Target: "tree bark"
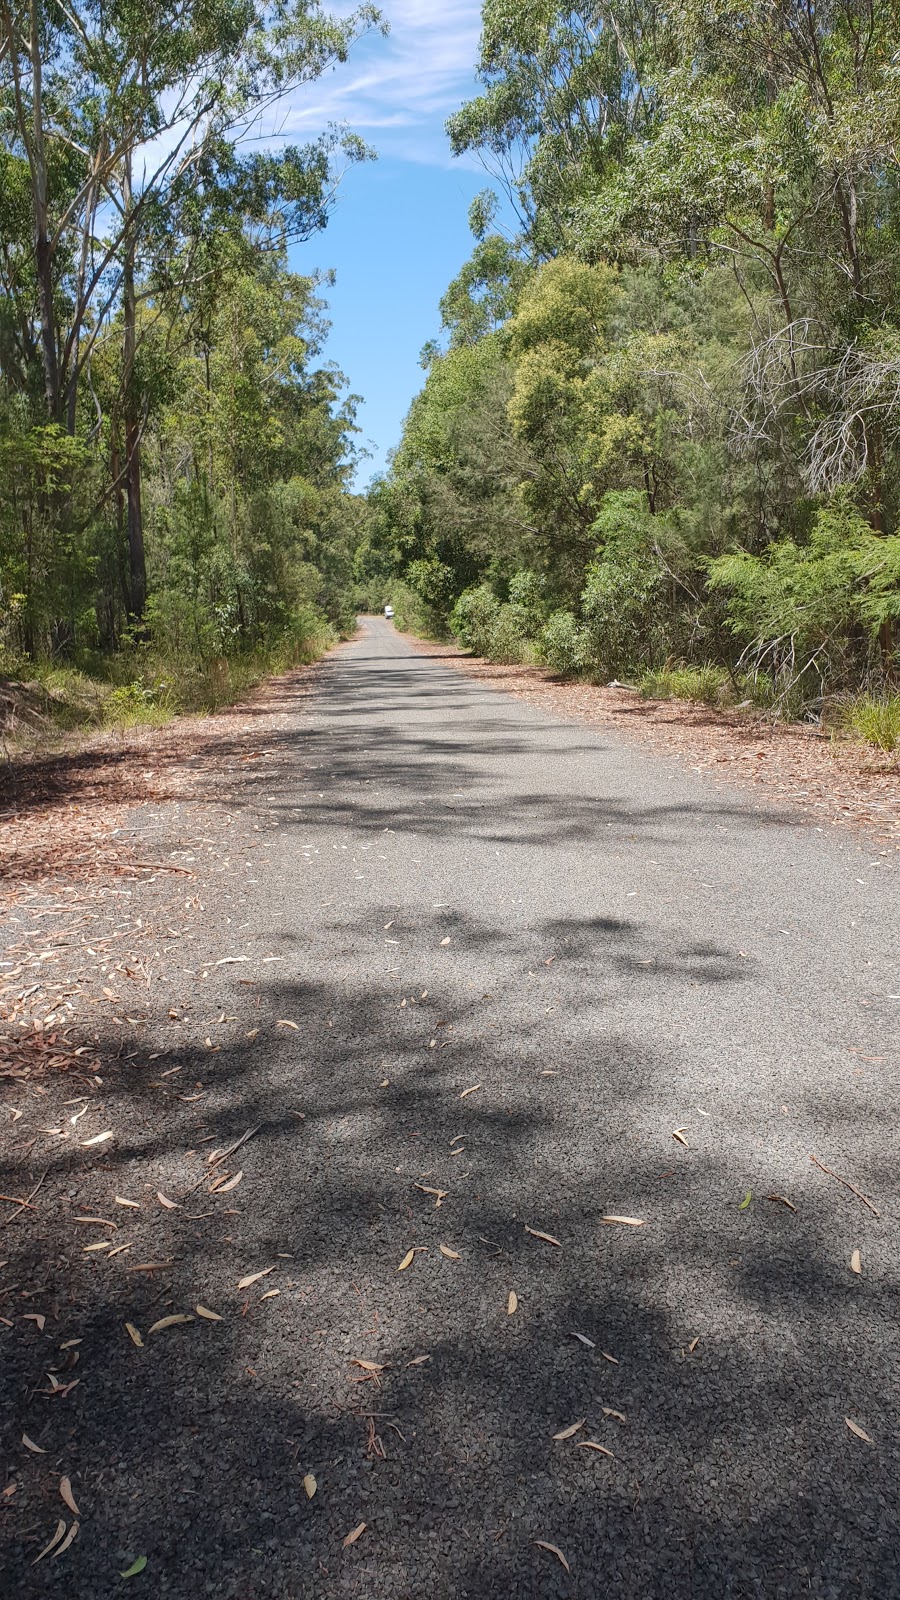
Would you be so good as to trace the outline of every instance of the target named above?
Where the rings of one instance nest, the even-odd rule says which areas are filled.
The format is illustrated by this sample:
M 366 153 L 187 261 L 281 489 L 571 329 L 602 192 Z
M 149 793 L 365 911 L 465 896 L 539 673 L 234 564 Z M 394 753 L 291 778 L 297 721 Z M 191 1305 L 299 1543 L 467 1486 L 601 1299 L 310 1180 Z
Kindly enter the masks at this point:
M 134 232 L 126 225 L 132 209 L 131 154 L 126 157 L 123 181 L 123 193 L 126 223 L 124 231 L 123 317 L 124 321 L 123 388 L 126 511 L 129 564 L 129 609 L 132 619 L 141 620 L 146 607 L 147 588 L 141 488 L 141 424 L 135 386 L 136 316 Z

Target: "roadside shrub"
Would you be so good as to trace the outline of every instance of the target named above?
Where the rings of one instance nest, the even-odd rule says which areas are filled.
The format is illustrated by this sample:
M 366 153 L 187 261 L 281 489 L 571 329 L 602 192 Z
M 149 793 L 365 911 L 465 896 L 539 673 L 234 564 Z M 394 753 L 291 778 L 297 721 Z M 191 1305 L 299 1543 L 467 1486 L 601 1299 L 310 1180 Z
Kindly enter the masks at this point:
M 171 687 L 168 683 L 148 684 L 137 681 L 113 688 L 106 697 L 103 707 L 103 721 L 106 726 L 124 728 L 142 725 L 158 725 L 168 720 L 176 708 L 172 702 Z
M 886 753 L 891 753 L 900 747 L 900 695 L 894 695 L 882 700 L 865 694 L 849 702 L 842 710 L 840 721 L 842 727 L 871 745 Z
M 651 515 L 644 495 L 636 490 L 608 492 L 592 529 L 600 544 L 598 559 L 587 568 L 582 603 L 591 666 L 607 674 L 618 677 L 668 654 L 665 636 L 665 579 L 656 550 L 657 541 L 666 529 L 662 519 Z
M 644 672 L 638 680 L 638 687 L 642 695 L 648 698 L 693 700 L 712 706 L 721 707 L 734 702 L 733 684 L 726 670 L 710 663 L 699 667 L 680 664 L 660 670 Z
M 538 651 L 535 643 L 530 636 L 529 614 L 526 608 L 516 604 L 501 605 L 487 642 L 487 648 L 481 652 L 494 661 L 505 663 L 518 662 L 532 664 L 538 659 Z
M 463 591 L 450 614 L 450 629 L 462 648 L 480 655 L 489 655 L 493 636 L 499 620 L 501 608 L 500 603 L 486 584 Z
M 435 558 L 416 560 L 410 563 L 406 571 L 406 584 L 420 596 L 426 606 L 440 617 L 445 617 L 453 605 L 454 595 L 454 576 L 451 568 Z
M 573 675 L 584 669 L 587 643 L 585 632 L 572 612 L 564 609 L 553 612 L 541 631 L 538 642 L 541 658 L 551 670 L 562 675 Z
M 527 638 L 532 641 L 537 638 L 547 618 L 547 608 L 544 591 L 545 587 L 544 579 L 529 568 L 515 574 L 510 581 L 508 592 L 510 605 L 516 607 L 521 616 L 521 625 Z
M 900 537 L 877 534 L 844 492 L 817 512 L 807 544 L 788 539 L 777 540 L 760 556 L 740 550 L 714 559 L 709 566 L 709 587 L 724 596 L 729 629 L 745 645 L 742 660 L 764 668 L 782 686 L 801 684 L 807 705 L 820 700 L 827 684 L 838 687 L 854 682 L 875 658 L 892 655 L 892 628 L 900 619 Z
M 438 615 L 417 592 L 404 582 L 395 579 L 390 585 L 387 597 L 394 610 L 394 624 L 400 631 L 426 637 L 439 638 L 445 637 L 446 628 Z

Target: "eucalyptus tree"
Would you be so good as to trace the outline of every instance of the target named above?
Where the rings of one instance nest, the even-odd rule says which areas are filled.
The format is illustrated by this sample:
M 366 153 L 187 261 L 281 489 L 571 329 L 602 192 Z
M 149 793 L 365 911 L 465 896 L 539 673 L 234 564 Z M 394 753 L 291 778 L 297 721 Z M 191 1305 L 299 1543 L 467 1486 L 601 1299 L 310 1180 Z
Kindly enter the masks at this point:
M 200 273 L 216 274 L 216 233 L 245 228 L 257 246 L 306 237 L 326 219 L 340 151 L 351 161 L 367 153 L 359 141 L 333 130 L 305 147 L 246 155 L 247 145 L 277 132 L 278 107 L 346 55 L 354 40 L 381 20 L 369 2 L 338 18 L 312 0 L 70 0 L 0 0 L 0 164 L 9 202 L 0 257 L 0 286 L 6 306 L 0 355 L 6 387 L 33 392 L 38 357 L 44 421 L 95 446 L 108 434 L 112 469 L 103 497 L 126 496 L 131 611 L 140 616 L 146 596 L 139 454 L 151 397 L 142 391 L 139 347 L 156 317 L 165 317 Z M 90 374 L 98 350 L 115 345 L 117 382 L 102 404 Z

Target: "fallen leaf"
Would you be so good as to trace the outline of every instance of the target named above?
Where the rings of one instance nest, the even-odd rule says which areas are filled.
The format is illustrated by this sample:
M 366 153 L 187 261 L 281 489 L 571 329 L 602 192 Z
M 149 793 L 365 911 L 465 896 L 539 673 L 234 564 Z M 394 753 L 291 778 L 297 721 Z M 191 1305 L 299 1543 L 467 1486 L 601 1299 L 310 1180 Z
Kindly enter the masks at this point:
M 241 1170 L 225 1182 L 219 1185 L 216 1192 L 220 1194 L 226 1193 L 236 1188 L 243 1178 L 243 1171 Z
M 275 1269 L 274 1265 L 270 1267 L 248 1275 L 237 1282 L 237 1289 L 246 1289 L 270 1273 Z
M 673 1130 L 672 1137 L 677 1141 L 686 1147 L 688 1147 L 688 1143 L 683 1135 L 683 1131 L 681 1128 Z
M 560 1241 L 554 1237 L 548 1234 L 525 1225 L 525 1232 L 534 1237 L 550 1244 L 561 1249 Z
M 507 1303 L 507 1314 L 512 1315 L 517 1311 L 518 1305 L 518 1298 L 515 1290 L 510 1290 Z
M 460 1254 L 444 1244 L 440 1244 L 439 1249 L 441 1254 L 448 1259 L 453 1260 L 460 1260 Z
M 276 1297 L 281 1294 L 281 1289 L 275 1288 L 264 1293 L 260 1298 L 260 1303 L 270 1298 Z
M 571 1336 L 575 1338 L 584 1345 L 592 1349 L 596 1347 L 595 1342 L 590 1339 L 586 1336 L 574 1330 L 570 1330 Z
M 111 1130 L 107 1130 L 98 1134 L 87 1140 L 82 1142 L 82 1147 L 89 1147 L 103 1143 L 114 1137 L 114 1132 Z
M 602 1406 L 603 1415 L 614 1417 L 624 1425 L 627 1420 L 626 1415 L 619 1411 L 613 1408 Z
M 846 1425 L 851 1432 L 862 1441 L 871 1444 L 875 1443 L 868 1434 L 854 1421 L 848 1417 L 845 1420 Z
M 177 1203 L 173 1201 L 160 1192 L 158 1190 L 156 1196 L 162 1206 L 167 1209 L 179 1209 L 180 1207 Z
M 796 1206 L 786 1197 L 777 1193 L 771 1193 L 767 1198 L 772 1202 L 778 1202 L 782 1204 L 792 1212 L 796 1212 Z
M 363 1521 L 343 1538 L 342 1545 L 345 1548 L 355 1543 L 366 1529 L 367 1524 Z
M 171 1264 L 170 1260 L 165 1261 L 149 1262 L 135 1264 L 125 1270 L 129 1272 L 140 1273 L 150 1273 L 161 1269 Z
M 308 1499 L 312 1499 L 317 1491 L 317 1481 L 312 1473 L 307 1473 L 303 1479 L 303 1487 Z
M 461 1092 L 459 1098 L 462 1099 L 481 1089 L 482 1085 L 478 1083 Z
M 601 1220 L 606 1224 L 617 1224 L 635 1227 L 641 1227 L 646 1225 L 645 1219 L 639 1219 L 621 1215 L 611 1214 L 609 1215 L 604 1215 Z
M 585 1424 L 586 1418 L 584 1418 L 554 1434 L 552 1437 L 555 1441 L 564 1441 L 574 1436 Z
M 46 1323 L 46 1317 L 42 1314 L 24 1314 L 22 1320 L 32 1320 L 37 1325 L 38 1331 L 43 1331 Z
M 614 1459 L 613 1452 L 595 1441 L 578 1441 L 577 1448 L 587 1448 L 611 1458 Z
M 409 1367 L 418 1366 L 431 1360 L 430 1354 L 424 1354 L 416 1357 L 407 1362 L 405 1366 Z
M 606 1352 L 601 1350 L 600 1355 L 611 1364 L 620 1364 L 617 1358 Z
M 439 942 L 442 947 L 447 946 L 451 943 L 451 939 L 448 935 Z
M 687 1347 L 689 1353 L 693 1353 L 699 1343 L 699 1336 L 695 1336 L 690 1342 Z
M 129 1578 L 137 1575 L 143 1571 L 147 1564 L 147 1557 L 142 1555 L 138 1557 L 129 1568 L 119 1573 L 120 1578 Z
M 66 1530 L 66 1521 L 60 1520 L 57 1525 L 56 1531 L 48 1543 L 42 1550 L 31 1564 L 36 1564 L 41 1560 L 57 1545 L 64 1535 Z
M 21 1442 L 27 1449 L 33 1453 L 48 1453 L 45 1449 L 36 1445 L 29 1437 L 28 1435 L 23 1433 Z
M 195 1306 L 195 1313 L 202 1319 L 212 1321 L 220 1321 L 224 1318 L 219 1314 L 199 1304 Z
M 195 1319 L 193 1315 L 187 1314 L 173 1314 L 160 1319 L 149 1328 L 148 1333 L 150 1334 L 167 1329 L 171 1327 L 193 1322 Z
M 364 1358 L 351 1358 L 348 1364 L 355 1365 L 368 1372 L 375 1373 L 379 1373 L 385 1370 L 385 1364 L 380 1364 Z
M 78 1518 L 81 1514 L 74 1499 L 70 1480 L 68 1476 L 65 1476 L 60 1479 L 59 1486 L 60 1495 L 64 1502 L 75 1517 Z
M 281 1019 L 276 1022 L 276 1026 L 289 1028 L 295 1031 L 299 1031 L 299 1025 L 292 1021 L 287 1019 Z
M 95 1216 L 78 1216 L 73 1219 L 76 1223 L 101 1225 L 109 1227 L 117 1231 L 118 1225 L 107 1219 Z M 119 1202 L 123 1204 L 136 1204 L 133 1202 Z
M 108 1250 L 112 1247 L 110 1241 L 102 1241 L 93 1243 L 83 1247 L 83 1252 L 95 1252 Z
M 752 1192 L 748 1190 L 744 1198 L 739 1206 L 739 1211 L 743 1211 L 750 1205 L 752 1198 Z
M 850 1259 L 850 1268 L 853 1273 L 861 1276 L 861 1258 L 859 1249 L 854 1249 Z
M 569 1564 L 562 1552 L 556 1545 L 543 1540 L 534 1540 L 535 1545 L 555 1555 L 560 1562 L 568 1574 L 570 1570 Z
M 125 1327 L 134 1345 L 139 1348 L 145 1348 L 142 1337 L 136 1326 L 130 1322 L 126 1322 Z
M 79 1525 L 78 1521 L 73 1521 L 68 1533 L 62 1543 L 53 1551 L 52 1558 L 54 1560 L 63 1555 L 70 1546 L 79 1533 Z
M 413 1262 L 416 1251 L 416 1247 L 412 1247 L 406 1254 L 397 1269 L 398 1272 L 406 1270 Z
M 120 1196 L 115 1196 L 115 1202 L 121 1206 L 136 1209 L 140 1209 L 140 1203 L 134 1201 Z

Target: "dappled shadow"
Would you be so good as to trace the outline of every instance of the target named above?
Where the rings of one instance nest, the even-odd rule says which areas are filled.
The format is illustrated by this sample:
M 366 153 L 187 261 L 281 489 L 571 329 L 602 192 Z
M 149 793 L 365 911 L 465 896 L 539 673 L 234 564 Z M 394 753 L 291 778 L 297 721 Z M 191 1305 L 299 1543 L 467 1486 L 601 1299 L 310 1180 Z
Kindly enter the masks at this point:
M 14 1452 L 21 1507 L 6 1566 L 14 1592 L 27 1600 L 61 1584 L 74 1600 L 100 1600 L 119 1592 L 116 1574 L 134 1554 L 147 1554 L 155 1593 L 187 1596 L 210 1573 L 223 1600 L 302 1594 L 466 1595 L 732 1597 L 895 1596 L 896 1462 L 887 1445 L 896 1374 L 883 1331 L 897 1315 L 896 1280 L 885 1230 L 824 1178 L 782 1174 L 796 1212 L 764 1198 L 771 1178 L 749 1126 L 734 1136 L 723 1116 L 676 1151 L 665 1123 L 648 1136 L 645 1112 L 693 1072 L 685 1050 L 603 1023 L 602 993 L 586 997 L 578 1057 L 548 1078 L 546 1044 L 521 1028 L 490 1037 L 491 992 L 462 982 L 490 950 L 467 928 L 468 963 L 424 999 L 396 983 L 284 981 L 257 984 L 260 1034 L 252 1041 L 236 1030 L 218 1052 L 172 1046 L 172 1026 L 162 1012 L 143 1033 L 139 1059 L 104 1065 L 104 1116 L 119 1130 L 106 1160 L 71 1142 L 54 1156 L 34 1224 L 5 1234 L 15 1261 L 14 1293 L 5 1296 L 8 1438 L 27 1432 L 48 1458 Z M 632 947 L 652 952 L 652 934 L 623 919 L 555 920 L 530 930 L 531 943 L 615 980 Z M 56 1570 L 28 1565 L 54 1526 L 59 1504 L 47 1463 L 71 1475 L 82 1513 L 81 1534 Z M 207 1154 L 258 1128 L 226 1170 L 243 1169 L 242 1184 L 222 1197 L 191 1189 Z M 112 1216 L 133 1250 L 108 1263 L 86 1254 L 73 1215 Z M 682 970 L 709 987 L 739 980 L 723 951 L 684 943 Z M 201 1303 L 224 1318 L 147 1334 L 152 1321 Z M 64 1400 L 44 1393 L 48 1365 L 81 1382 Z M 185 1090 L 204 1084 L 202 1104 L 179 1101 L 164 1074 L 174 1062 Z M 864 1241 L 865 1288 L 845 1270 L 851 1244 Z M 873 1155 L 867 1179 L 881 1199 L 894 1177 Z M 52 1091 L 53 1114 L 77 1089 L 71 1073 Z M 877 1437 L 873 1448 L 848 1436 L 846 1413 Z M 558 1544 L 572 1567 L 570 1576 L 534 1540 Z M 23 1291 L 48 1328 L 21 1322 Z M 642 1229 L 603 1223 L 608 1212 L 642 1218 Z M 22 1172 L 2 1164 L 4 1191 L 22 1187 Z M 115 1194 L 140 1200 L 136 1214 L 115 1210 Z M 271 1267 L 267 1276 L 241 1293 L 238 1278 Z M 551 1435 L 584 1417 L 584 1427 L 567 1442 Z M 130 1344 L 123 1321 L 143 1330 L 145 1349 Z M 152 1274 L 127 1270 L 147 1259 L 168 1263 Z M 368 1528 L 348 1551 L 340 1543 L 363 1520 Z M 80 1339 L 74 1367 L 59 1346 Z M 384 1367 L 378 1374 L 350 1365 L 357 1357 Z M 422 1248 L 404 1273 L 396 1270 L 411 1247 Z M 163 1210 L 156 1189 L 182 1206 Z M 612 1456 L 579 1447 L 589 1437 Z
M 178 1600 L 209 1592 L 224 1600 L 481 1600 L 481 1596 L 634 1600 L 895 1600 L 898 1529 L 895 1176 L 888 1096 L 853 1101 L 822 1042 L 847 999 L 824 986 L 808 1003 L 809 1039 L 785 1024 L 798 996 L 781 993 L 767 957 L 732 949 L 702 905 L 656 914 L 694 831 L 740 823 L 748 838 L 789 818 L 704 796 L 619 783 L 605 741 L 530 712 L 501 714 L 480 689 L 428 699 L 373 672 L 358 705 L 337 660 L 322 668 L 321 699 L 256 749 L 245 730 L 210 740 L 208 771 L 228 774 L 216 795 L 224 814 L 248 806 L 281 850 L 254 917 L 274 966 L 224 965 L 223 900 L 209 892 L 210 924 L 192 934 L 190 971 L 145 988 L 141 1024 L 96 1023 L 99 1065 L 5 1089 L 16 1119 L 0 1152 L 1 1192 L 25 1195 L 49 1167 L 33 1211 L 0 1228 L 0 1333 L 6 1370 L 0 1410 L 15 1493 L 7 1500 L 4 1573 L 15 1596 L 111 1600 L 132 1557 L 146 1554 L 145 1592 Z M 430 904 L 398 855 L 385 883 L 353 895 L 354 877 L 325 879 L 327 902 L 293 870 L 303 846 L 353 850 L 389 832 L 474 846 L 476 893 L 453 904 Z M 654 846 L 669 873 L 619 905 L 575 891 L 610 839 L 636 874 Z M 59 1561 L 30 1565 L 61 1515 L 58 1474 L 69 1474 L 81 1513 L 79 1537 Z M 882 1218 L 809 1162 L 811 1149 L 873 1196 Z M 485 869 L 506 847 L 522 852 L 502 886 Z M 210 1193 L 212 1171 L 243 1175 L 234 1188 Z M 84 1246 L 113 1239 L 131 1247 L 111 1259 Z M 196 1319 L 149 1334 L 155 1320 L 180 1313 Z M 232 776 L 260 762 L 258 791 Z M 251 1135 L 218 1170 L 208 1157 Z M 558 870 L 572 862 L 576 888 L 560 893 Z M 464 851 L 445 860 L 446 877 L 467 870 Z M 559 1546 L 571 1572 L 535 1540 Z M 162 821 L 152 848 L 172 849 Z

